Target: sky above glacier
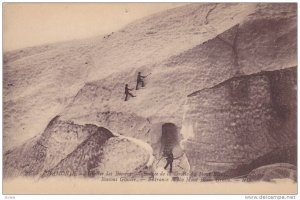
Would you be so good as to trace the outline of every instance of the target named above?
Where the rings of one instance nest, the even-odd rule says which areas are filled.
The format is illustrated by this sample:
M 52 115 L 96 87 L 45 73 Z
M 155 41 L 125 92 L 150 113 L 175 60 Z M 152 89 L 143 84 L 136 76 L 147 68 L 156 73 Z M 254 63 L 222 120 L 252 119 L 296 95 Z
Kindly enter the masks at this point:
M 14 50 L 26 47 L 69 40 L 86 38 L 110 33 L 123 27 L 127 24 L 135 20 L 152 14 L 158 12 L 178 6 L 183 5 L 179 3 L 4 3 L 3 8 L 3 29 L 4 51 Z

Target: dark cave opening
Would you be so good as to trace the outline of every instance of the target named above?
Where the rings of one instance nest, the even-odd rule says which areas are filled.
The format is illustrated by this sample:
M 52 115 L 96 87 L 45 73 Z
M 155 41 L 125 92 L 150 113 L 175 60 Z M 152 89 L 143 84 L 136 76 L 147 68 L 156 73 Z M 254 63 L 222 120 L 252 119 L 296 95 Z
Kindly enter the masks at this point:
M 179 144 L 178 139 L 178 133 L 176 125 L 172 123 L 166 123 L 162 125 L 162 129 L 161 144 L 161 150 L 165 153 L 173 150 L 174 147 Z

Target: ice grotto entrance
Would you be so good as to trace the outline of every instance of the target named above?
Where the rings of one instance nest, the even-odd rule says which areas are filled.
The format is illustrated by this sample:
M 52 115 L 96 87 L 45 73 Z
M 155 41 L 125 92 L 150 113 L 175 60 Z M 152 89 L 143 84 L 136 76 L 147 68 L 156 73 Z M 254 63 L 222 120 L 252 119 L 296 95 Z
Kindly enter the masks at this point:
M 178 133 L 176 125 L 172 123 L 166 123 L 162 125 L 162 131 L 161 142 L 163 153 L 173 150 L 174 147 L 179 144 L 178 139 Z

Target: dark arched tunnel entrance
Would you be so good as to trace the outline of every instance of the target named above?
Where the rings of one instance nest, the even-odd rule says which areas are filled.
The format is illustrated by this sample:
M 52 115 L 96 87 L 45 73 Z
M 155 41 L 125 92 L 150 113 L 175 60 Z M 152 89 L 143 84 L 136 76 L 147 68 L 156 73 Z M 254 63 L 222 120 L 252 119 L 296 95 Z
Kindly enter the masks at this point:
M 172 151 L 175 146 L 179 144 L 178 139 L 178 133 L 176 125 L 172 123 L 166 123 L 162 125 L 162 129 L 161 144 L 162 149 L 161 149 L 163 154 L 165 154 L 167 152 Z

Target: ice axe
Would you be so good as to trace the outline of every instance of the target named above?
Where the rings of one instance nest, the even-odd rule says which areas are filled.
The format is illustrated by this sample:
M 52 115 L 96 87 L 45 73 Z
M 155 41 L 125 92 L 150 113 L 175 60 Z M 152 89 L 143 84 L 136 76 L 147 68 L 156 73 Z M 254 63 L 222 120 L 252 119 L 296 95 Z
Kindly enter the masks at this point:
M 149 73 L 149 74 L 144 77 L 147 77 L 153 73 Z
M 158 161 L 156 164 L 156 168 L 163 157 L 164 159 L 164 156 L 162 156 Z

